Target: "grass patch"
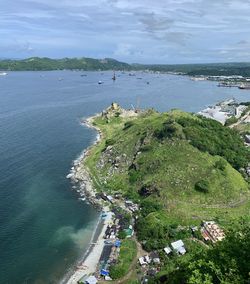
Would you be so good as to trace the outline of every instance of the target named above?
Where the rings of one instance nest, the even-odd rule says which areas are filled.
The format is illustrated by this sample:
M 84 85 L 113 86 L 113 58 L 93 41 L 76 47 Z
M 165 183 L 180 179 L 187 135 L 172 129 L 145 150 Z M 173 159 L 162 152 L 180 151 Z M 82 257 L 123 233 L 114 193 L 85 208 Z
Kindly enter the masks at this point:
M 127 240 L 122 241 L 121 249 L 120 250 L 120 254 L 118 259 L 118 263 L 110 267 L 110 274 L 111 278 L 115 280 L 123 277 L 128 273 L 130 266 L 132 262 L 136 256 L 137 250 L 135 241 L 131 239 L 127 239 Z

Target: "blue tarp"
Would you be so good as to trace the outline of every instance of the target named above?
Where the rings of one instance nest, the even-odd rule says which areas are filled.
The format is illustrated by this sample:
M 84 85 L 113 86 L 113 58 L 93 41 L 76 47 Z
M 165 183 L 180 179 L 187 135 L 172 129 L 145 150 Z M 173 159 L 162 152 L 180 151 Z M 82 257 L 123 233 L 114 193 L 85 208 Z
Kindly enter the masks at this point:
M 108 271 L 104 269 L 102 269 L 100 273 L 102 276 L 108 276 L 109 275 L 109 271 Z
M 118 247 L 122 246 L 121 245 L 121 241 L 120 240 L 116 240 L 115 242 L 115 246 Z

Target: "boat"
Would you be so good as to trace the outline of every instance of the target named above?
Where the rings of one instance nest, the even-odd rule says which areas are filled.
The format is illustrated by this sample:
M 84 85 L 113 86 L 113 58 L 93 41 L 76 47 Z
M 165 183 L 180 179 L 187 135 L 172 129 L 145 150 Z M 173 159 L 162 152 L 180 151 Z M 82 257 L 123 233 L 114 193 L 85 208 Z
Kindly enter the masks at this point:
M 0 72 L 0 76 L 5 76 L 9 74 L 5 72 Z
M 116 79 L 115 71 L 114 73 L 112 79 L 114 82 Z
M 98 84 L 103 84 L 105 82 L 102 81 L 98 81 Z
M 249 90 L 250 89 L 250 85 L 242 84 L 237 88 L 241 89 L 245 89 Z

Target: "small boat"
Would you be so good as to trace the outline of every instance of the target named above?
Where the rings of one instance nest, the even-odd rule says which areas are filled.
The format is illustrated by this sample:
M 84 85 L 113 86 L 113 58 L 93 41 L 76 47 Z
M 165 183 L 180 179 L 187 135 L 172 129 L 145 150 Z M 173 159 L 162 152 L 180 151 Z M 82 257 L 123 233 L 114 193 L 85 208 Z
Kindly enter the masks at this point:
M 105 82 L 102 81 L 98 81 L 98 84 L 103 84 Z
M 5 76 L 9 74 L 5 72 L 0 72 L 0 76 Z
M 238 88 L 241 89 L 245 89 L 249 90 L 250 89 L 250 85 L 241 84 Z

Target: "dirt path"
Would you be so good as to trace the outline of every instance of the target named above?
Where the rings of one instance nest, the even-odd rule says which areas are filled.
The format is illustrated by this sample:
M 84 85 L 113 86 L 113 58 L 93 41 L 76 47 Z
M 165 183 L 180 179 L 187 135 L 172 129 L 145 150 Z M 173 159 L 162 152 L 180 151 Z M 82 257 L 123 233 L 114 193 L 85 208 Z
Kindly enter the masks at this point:
M 229 128 L 233 128 L 238 125 L 242 123 L 249 117 L 250 113 L 249 110 L 243 117 L 239 118 L 239 120 L 235 123 L 229 126 Z
M 232 201 L 227 204 L 212 204 L 210 205 L 202 204 L 188 203 L 184 201 L 176 201 L 175 205 L 176 204 L 180 204 L 187 205 L 187 204 L 191 205 L 195 207 L 201 207 L 209 209 L 216 209 L 220 208 L 223 209 L 234 208 L 240 206 L 249 201 L 250 197 L 250 195 L 248 192 L 244 195 L 247 195 L 242 197 L 238 200 Z
M 207 244 L 203 242 L 203 241 L 193 237 L 189 239 L 195 242 L 198 242 L 199 243 L 207 248 L 210 248 Z

